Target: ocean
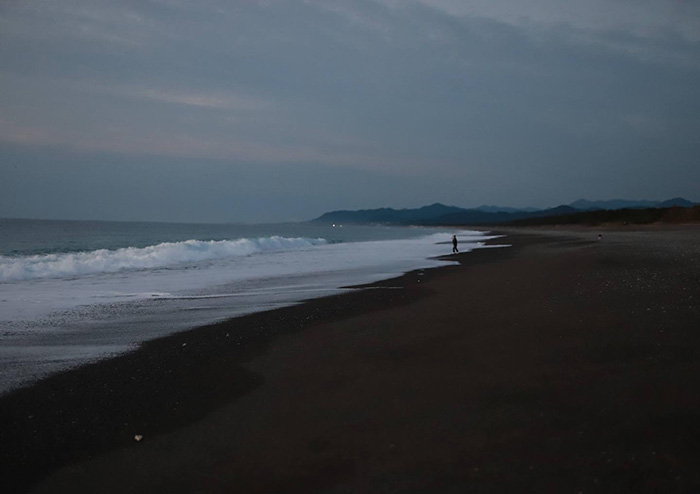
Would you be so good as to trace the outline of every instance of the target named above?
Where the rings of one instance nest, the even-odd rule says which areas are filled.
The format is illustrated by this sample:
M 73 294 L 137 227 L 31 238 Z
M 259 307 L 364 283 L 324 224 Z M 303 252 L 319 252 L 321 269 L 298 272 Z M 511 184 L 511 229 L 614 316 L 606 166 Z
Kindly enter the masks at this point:
M 282 307 L 309 299 L 348 291 L 353 286 L 390 278 L 415 269 L 424 269 L 447 265 L 434 257 L 451 253 L 451 235 L 457 234 L 462 252 L 484 246 L 483 241 L 494 237 L 475 231 L 426 228 L 299 223 L 254 225 L 153 223 L 0 219 L 0 394 L 59 371 L 127 351 L 146 340 L 236 316 Z

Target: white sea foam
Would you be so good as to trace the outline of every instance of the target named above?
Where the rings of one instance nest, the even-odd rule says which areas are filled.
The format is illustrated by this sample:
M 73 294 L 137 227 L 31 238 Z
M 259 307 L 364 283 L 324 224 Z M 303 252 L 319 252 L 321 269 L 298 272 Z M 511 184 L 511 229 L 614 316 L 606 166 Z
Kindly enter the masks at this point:
M 110 273 L 128 270 L 150 269 L 203 261 L 243 256 L 264 252 L 289 250 L 310 247 L 327 243 L 324 239 L 272 237 L 253 239 L 244 238 L 235 240 L 209 241 L 189 240 L 182 242 L 166 243 L 140 248 L 131 247 L 114 250 L 103 249 L 87 252 L 52 254 L 35 256 L 15 257 L 0 256 L 0 282 L 46 278 L 58 278 L 100 273 Z
M 164 243 L 144 248 L 130 248 L 28 257 L 0 257 L 0 281 L 0 306 L 0 394 L 49 374 L 130 349 L 144 341 L 227 318 L 291 305 L 307 299 L 345 292 L 341 287 L 356 286 L 393 277 L 412 270 L 441 266 L 454 261 L 437 259 L 451 252 L 451 235 L 457 233 L 461 253 L 486 246 L 482 242 L 493 237 L 481 233 L 427 230 L 425 235 L 406 238 L 354 242 L 322 240 L 313 232 L 287 235 L 283 237 L 242 235 L 240 240 L 220 241 L 193 241 Z

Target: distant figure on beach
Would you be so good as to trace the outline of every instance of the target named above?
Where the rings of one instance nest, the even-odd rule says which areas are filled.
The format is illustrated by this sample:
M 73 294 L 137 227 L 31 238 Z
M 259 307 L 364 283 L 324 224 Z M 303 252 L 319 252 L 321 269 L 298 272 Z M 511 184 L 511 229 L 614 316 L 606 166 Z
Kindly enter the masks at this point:
M 602 234 L 598 234 L 598 239 L 599 241 L 602 240 Z
M 453 249 L 452 253 L 458 253 L 458 241 L 456 235 L 453 235 L 452 239 Z

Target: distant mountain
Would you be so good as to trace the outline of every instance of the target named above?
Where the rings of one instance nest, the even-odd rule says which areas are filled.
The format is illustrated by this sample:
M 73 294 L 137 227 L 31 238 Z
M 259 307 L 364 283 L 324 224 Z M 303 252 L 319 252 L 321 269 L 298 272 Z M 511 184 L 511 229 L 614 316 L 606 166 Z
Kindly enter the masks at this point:
M 453 213 L 436 218 L 425 224 L 432 225 L 486 225 L 503 224 L 522 219 L 555 216 L 569 214 L 579 211 L 569 206 L 563 205 L 558 207 L 543 210 L 533 211 L 493 212 L 493 213 L 475 210 L 466 210 L 459 212 Z
M 526 218 L 510 223 L 514 225 L 584 225 L 593 226 L 605 224 L 610 225 L 627 225 L 661 223 L 668 224 L 700 223 L 700 204 L 692 207 L 682 207 L 678 206 L 645 208 L 630 208 L 611 210 L 596 209 L 584 211 L 579 210 L 575 213 L 541 218 Z
M 409 217 L 421 220 L 428 219 L 454 213 L 465 209 L 453 206 L 447 206 L 440 203 L 435 203 L 431 205 L 412 210 L 408 209 L 400 210 L 400 212 L 405 213 Z
M 598 209 L 607 210 L 652 208 L 677 206 L 684 207 L 691 207 L 696 204 L 683 198 L 678 197 L 664 201 L 634 200 L 629 200 L 617 199 L 601 201 L 590 201 L 583 199 L 579 199 L 569 205 L 579 210 L 594 210 Z
M 531 212 L 538 211 L 538 208 L 520 208 L 504 207 L 493 205 L 482 205 L 471 209 L 489 213 L 499 213 L 503 212 L 507 213 L 520 212 Z
M 584 211 L 598 211 L 628 209 L 658 208 L 675 206 L 690 207 L 695 204 L 683 198 L 674 198 L 666 201 L 632 201 L 619 199 L 607 201 L 589 201 L 581 199 L 569 205 L 563 205 L 548 209 L 538 210 L 533 208 L 521 209 L 486 205 L 468 209 L 437 203 L 419 208 L 409 209 L 380 208 L 351 211 L 343 210 L 329 212 L 312 221 L 337 224 L 379 224 L 436 226 L 441 225 L 492 225 L 526 221 L 544 218 L 570 215 Z
M 673 207 L 675 206 L 680 207 L 684 207 L 688 208 L 693 206 L 698 205 L 698 203 L 694 203 L 690 201 L 680 197 L 676 197 L 662 202 L 656 207 Z
M 326 213 L 312 221 L 330 223 L 362 223 L 366 224 L 370 223 L 391 224 L 420 224 L 435 218 L 459 212 L 465 210 L 461 208 L 452 206 L 448 206 L 438 203 L 415 209 L 402 209 L 398 210 L 391 208 L 385 208 L 361 210 L 354 211 L 344 210 L 334 211 Z
M 653 201 L 636 201 L 616 199 L 601 201 L 591 201 L 583 199 L 580 199 L 570 204 L 571 207 L 580 210 L 612 210 L 628 208 L 647 208 L 656 206 L 657 202 Z
M 476 209 L 466 209 L 437 203 L 432 205 L 416 209 L 399 209 L 385 208 L 351 211 L 343 210 L 326 213 L 312 221 L 337 224 L 363 224 L 434 225 L 495 224 L 508 222 L 531 217 L 541 217 L 572 213 L 578 211 L 570 206 L 561 206 L 544 210 L 530 211 L 493 207 L 493 212 Z

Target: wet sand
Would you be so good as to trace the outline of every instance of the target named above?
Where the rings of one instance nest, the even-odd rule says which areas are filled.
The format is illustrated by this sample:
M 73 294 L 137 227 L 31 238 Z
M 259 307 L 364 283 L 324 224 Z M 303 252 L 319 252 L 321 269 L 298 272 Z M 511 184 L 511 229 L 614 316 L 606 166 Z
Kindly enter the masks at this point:
M 4 492 L 300 492 L 697 492 L 700 488 L 700 238 L 697 226 L 629 231 L 606 230 L 598 242 L 598 230 L 512 229 L 506 241 L 514 247 L 479 251 L 457 256 L 462 265 L 412 273 L 354 292 L 242 318 L 149 342 L 133 353 L 54 376 L 31 387 L 0 398 L 0 456 Z

